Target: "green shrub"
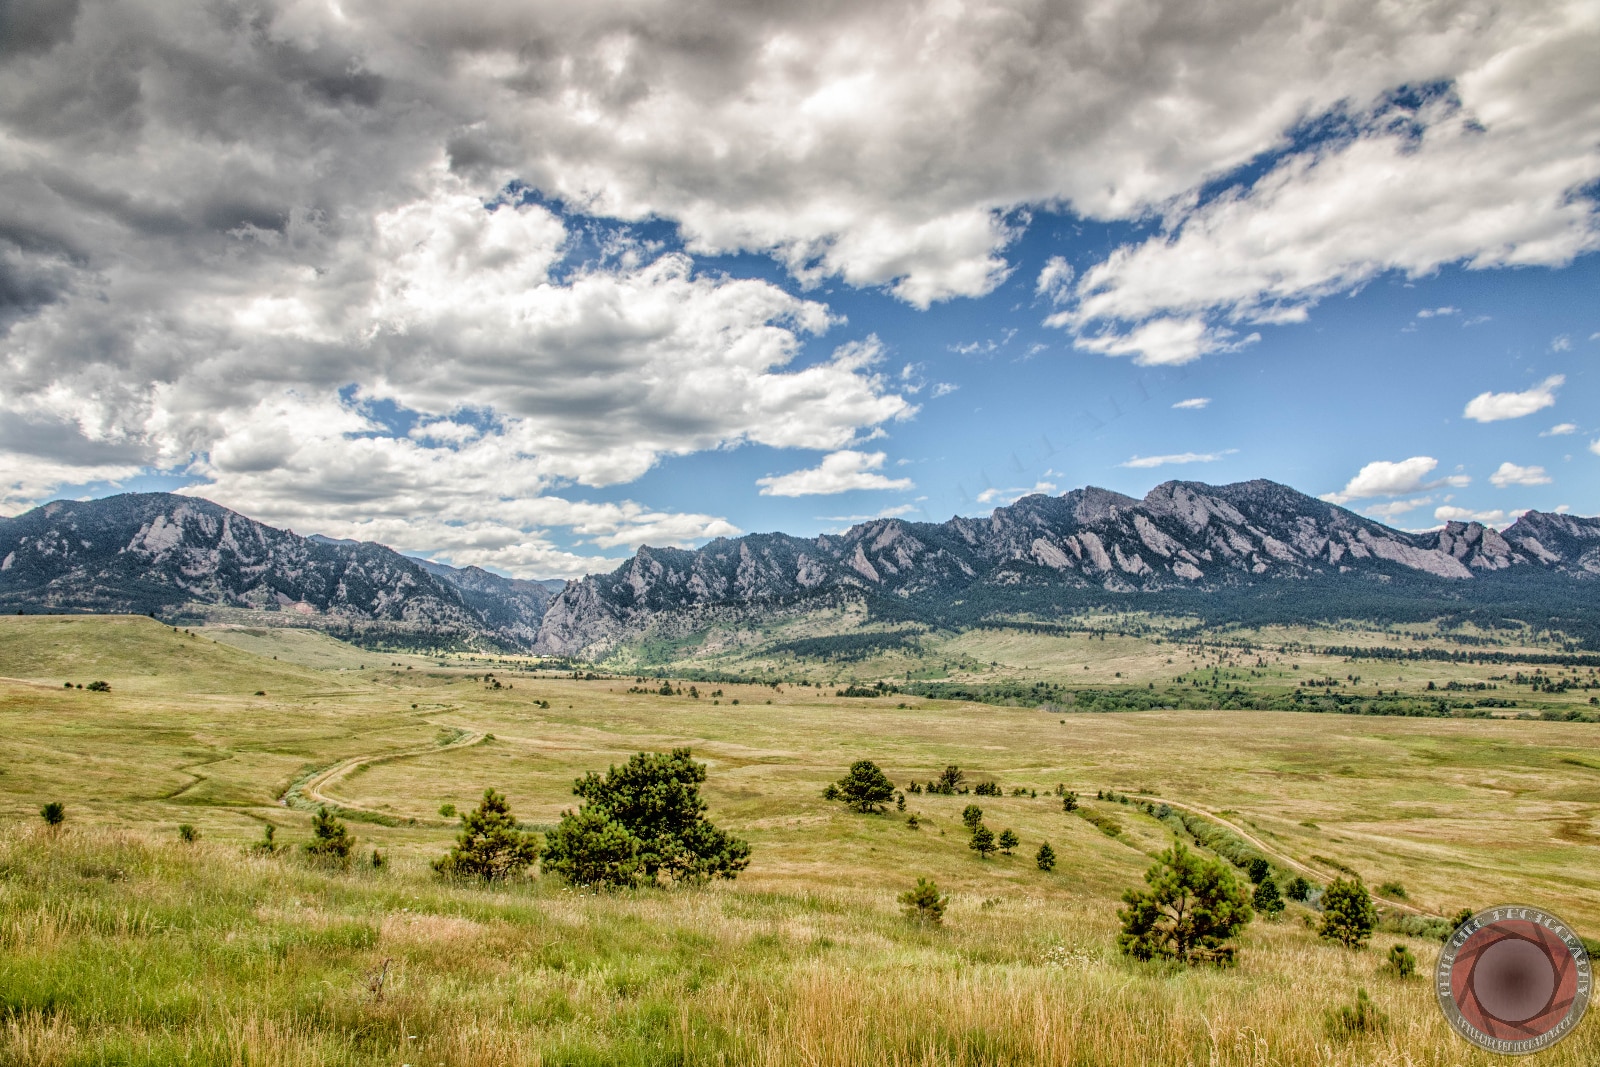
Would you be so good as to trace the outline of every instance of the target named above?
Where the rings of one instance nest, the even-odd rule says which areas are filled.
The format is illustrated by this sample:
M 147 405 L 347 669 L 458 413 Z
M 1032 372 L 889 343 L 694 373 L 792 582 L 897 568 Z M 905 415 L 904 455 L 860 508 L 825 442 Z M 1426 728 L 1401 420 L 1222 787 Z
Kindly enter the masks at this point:
M 1325 1018 L 1325 1025 L 1329 1036 L 1338 1039 L 1347 1039 L 1362 1035 L 1382 1032 L 1388 1028 L 1388 1016 L 1373 1005 L 1365 989 L 1358 989 L 1354 1005 L 1329 1010 Z
M 355 841 L 343 822 L 331 815 L 326 808 L 322 806 L 312 818 L 312 840 L 303 845 L 304 852 L 314 860 L 343 867 L 348 866 Z
M 972 791 L 974 795 L 998 797 L 1003 795 L 1000 785 L 996 782 L 992 781 L 978 783 L 972 787 Z
M 1322 896 L 1323 918 L 1318 932 L 1320 937 L 1336 941 L 1350 948 L 1358 948 L 1365 944 L 1377 923 L 1377 913 L 1366 887 L 1358 880 L 1348 880 L 1342 877 L 1332 881 Z
M 1252 914 L 1245 892 L 1228 866 L 1193 853 L 1180 840 L 1161 853 L 1145 875 L 1146 887 L 1126 890 L 1122 898 L 1127 907 L 1117 912 L 1123 926 L 1117 940 L 1120 951 L 1140 960 L 1169 959 L 1188 964 L 1204 962 L 1231 963 L 1237 950 L 1231 941 L 1250 920 Z
M 539 847 L 535 835 L 520 830 L 504 796 L 491 788 L 486 790 L 478 807 L 462 817 L 462 828 L 452 849 L 432 864 L 434 870 L 445 875 L 493 882 L 505 880 L 525 870 L 539 859 Z
M 903 905 L 906 916 L 910 919 L 923 925 L 933 926 L 942 925 L 942 917 L 949 900 L 948 896 L 941 896 L 934 882 L 920 877 L 915 887 L 899 896 L 898 901 Z
M 111 687 L 108 682 L 97 680 L 89 683 L 85 688 L 90 691 L 99 692 L 111 692 Z
M 1064 812 L 1071 813 L 1078 808 L 1078 793 L 1071 791 L 1063 793 L 1062 799 Z
M 453 803 L 447 802 L 439 806 L 438 813 L 439 815 L 446 818 L 454 818 L 457 814 L 457 809 Z
M 200 834 L 197 828 L 191 824 L 185 823 L 177 825 L 177 833 L 180 840 L 186 843 L 192 843 L 199 840 Z
M 275 832 L 276 828 L 274 824 L 268 823 L 264 826 L 262 839 L 249 846 L 249 851 L 270 855 L 278 852 L 281 848 L 275 841 Z
M 1271 872 L 1270 864 L 1264 857 L 1255 856 L 1250 858 L 1245 865 L 1245 869 L 1252 883 L 1259 884 L 1269 877 Z
M 1396 944 L 1389 950 L 1386 966 L 1396 977 L 1403 980 L 1411 977 L 1415 974 L 1417 967 L 1417 959 L 1404 944 Z
M 1379 894 L 1403 900 L 1407 899 L 1407 893 L 1403 885 L 1396 881 L 1390 881 L 1382 882 L 1379 887 Z
M 66 815 L 64 803 L 52 801 L 45 804 L 40 811 L 40 816 L 48 827 L 57 827 L 64 822 Z
M 1304 876 L 1296 875 L 1289 882 L 1285 888 L 1285 894 L 1289 900 L 1303 903 L 1309 899 L 1313 886 Z

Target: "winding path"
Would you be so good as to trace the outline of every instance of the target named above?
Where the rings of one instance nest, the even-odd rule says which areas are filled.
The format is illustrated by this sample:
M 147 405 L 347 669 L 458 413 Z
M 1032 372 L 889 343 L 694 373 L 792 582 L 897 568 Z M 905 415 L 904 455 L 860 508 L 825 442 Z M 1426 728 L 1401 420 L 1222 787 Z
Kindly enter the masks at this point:
M 1267 856 L 1274 858 L 1284 865 L 1301 873 L 1317 879 L 1325 878 L 1326 874 L 1302 863 L 1274 846 L 1269 845 L 1254 834 L 1217 813 L 1189 804 L 1149 794 L 1127 794 L 1133 799 L 1165 804 L 1206 818 L 1224 827 L 1254 846 Z M 1380 896 L 1373 892 L 1373 899 L 1383 904 L 1422 916 L 1428 916 L 1427 912 L 1409 903 Z
M 279 800 L 287 806 L 291 801 L 291 795 L 297 793 L 313 804 L 322 804 L 389 818 L 397 818 L 393 813 L 370 808 L 331 796 L 325 790 L 358 769 L 380 763 L 438 753 L 472 746 L 484 740 L 486 735 L 482 731 L 466 730 L 462 736 L 444 745 L 433 744 L 423 747 L 349 758 L 319 772 L 285 793 Z

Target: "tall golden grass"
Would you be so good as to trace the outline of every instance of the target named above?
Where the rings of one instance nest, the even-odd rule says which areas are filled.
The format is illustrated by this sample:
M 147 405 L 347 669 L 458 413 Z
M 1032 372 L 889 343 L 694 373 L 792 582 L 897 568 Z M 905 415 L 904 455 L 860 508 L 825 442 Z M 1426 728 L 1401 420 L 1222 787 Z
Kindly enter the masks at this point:
M 111 830 L 13 828 L 0 833 L 0 1064 L 41 1067 L 104 1063 L 254 1065 L 762 1064 L 777 1067 L 960 1065 L 1439 1067 L 1495 1063 L 1448 1032 L 1425 978 L 1402 981 L 1379 973 L 1391 937 L 1355 953 L 1320 941 L 1299 920 L 1251 925 L 1236 969 L 1175 969 L 1135 963 L 1112 952 L 1115 918 L 1107 902 L 956 897 L 940 930 L 905 922 L 890 893 L 840 887 L 798 893 L 752 881 L 687 890 L 590 895 L 541 879 L 493 890 L 440 882 L 417 863 L 379 872 L 317 870 L 290 856 L 261 859 L 222 845 L 189 845 Z M 1388 1018 L 1387 1029 L 1346 1040 L 1324 1025 L 1327 1012 L 1351 1001 L 1363 986 Z M 1600 1036 L 1592 1022 L 1538 1062 L 1569 1067 L 1600 1063 Z M 1426 969 L 1438 946 L 1408 940 Z M 381 996 L 371 979 L 390 960 Z

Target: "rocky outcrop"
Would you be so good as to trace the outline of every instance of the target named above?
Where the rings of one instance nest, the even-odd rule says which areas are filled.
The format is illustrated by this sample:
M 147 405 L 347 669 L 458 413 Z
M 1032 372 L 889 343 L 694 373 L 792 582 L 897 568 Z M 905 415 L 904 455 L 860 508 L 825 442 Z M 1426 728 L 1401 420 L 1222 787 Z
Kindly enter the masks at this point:
M 1120 593 L 1198 588 L 1343 575 L 1361 578 L 1407 576 L 1459 583 L 1508 569 L 1561 570 L 1578 577 L 1600 574 L 1600 520 L 1528 513 L 1503 535 L 1481 525 L 1455 523 L 1426 534 L 1408 534 L 1267 480 L 1220 486 L 1174 481 L 1155 487 L 1141 500 L 1092 486 L 1055 497 L 1031 495 L 982 519 L 958 517 L 940 525 L 881 519 L 812 540 L 770 534 L 712 542 L 697 552 L 647 549 L 613 573 L 573 582 L 552 604 L 538 635 L 537 650 L 570 655 L 606 649 L 649 626 L 665 612 L 700 610 L 717 605 L 777 604 L 823 594 L 911 597 L 930 593 L 957 597 L 973 583 L 1013 584 L 1037 581 Z

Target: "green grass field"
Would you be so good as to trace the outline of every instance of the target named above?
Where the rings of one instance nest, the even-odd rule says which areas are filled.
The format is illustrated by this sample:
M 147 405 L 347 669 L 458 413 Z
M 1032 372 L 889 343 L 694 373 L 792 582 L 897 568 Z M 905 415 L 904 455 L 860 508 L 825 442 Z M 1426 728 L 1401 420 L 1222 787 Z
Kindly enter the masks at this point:
M 1137 882 L 1172 830 L 1135 806 L 1093 800 L 1097 790 L 1137 793 L 1212 814 L 1326 881 L 1342 866 L 1406 890 L 1390 910 L 1442 914 L 1509 901 L 1539 904 L 1600 935 L 1600 724 L 1196 710 L 1091 715 L 909 697 L 835 698 L 832 687 L 699 684 L 700 698 L 633 693 L 635 677 L 548 677 L 509 657 L 434 659 L 362 651 L 309 631 L 167 628 L 145 618 L 0 617 L 0 1064 L 502 1064 L 551 1063 L 1436 1065 L 1492 1062 L 1449 1034 L 1424 977 L 1405 982 L 1378 973 L 1389 945 L 1404 942 L 1431 968 L 1438 942 L 1383 933 L 1357 953 L 1318 940 L 1295 905 L 1282 922 L 1250 924 L 1236 969 L 1173 972 L 1115 955 L 1117 894 Z M 753 863 L 733 884 L 593 896 L 543 877 L 492 891 L 442 882 L 427 869 L 455 833 L 439 805 L 470 806 L 487 786 L 504 791 L 526 824 L 547 826 L 573 805 L 572 779 L 640 752 L 687 745 L 709 766 L 710 816 L 753 844 Z M 1167 641 L 973 631 L 912 655 L 789 670 L 815 681 L 903 677 L 905 671 L 1138 686 L 1216 668 L 1262 688 L 1330 674 L 1410 689 L 1505 669 L 1330 659 L 1301 653 L 1217 657 Z M 853 815 L 820 795 L 857 758 L 874 758 L 897 784 L 932 779 L 947 763 L 1038 797 L 907 796 L 920 828 L 895 815 Z M 302 842 L 319 796 L 343 812 L 362 844 L 391 858 L 383 870 L 320 871 L 291 854 L 262 858 L 243 850 L 271 822 L 281 842 Z M 901 918 L 895 896 L 925 876 L 953 896 L 943 929 L 924 931 Z M 976 799 L 990 826 L 1020 834 L 1018 855 L 981 860 L 968 850 L 959 811 Z M 1354 1039 L 1331 1036 L 1324 1013 L 1352 1001 L 1361 986 L 1388 1016 L 1387 1029 Z M 1592 1020 L 1540 1063 L 1600 1063 L 1600 1034 Z M 1060 808 L 1059 782 L 1122 830 L 1115 838 Z M 65 829 L 49 833 L 36 813 L 47 800 L 67 804 Z M 1303 645 L 1355 644 L 1350 635 L 1257 635 Z M 1047 875 L 1030 858 L 1046 840 L 1061 862 Z M 1587 694 L 1569 691 L 1544 703 L 1586 706 Z M 178 823 L 199 827 L 199 843 L 179 842 Z M 109 681 L 109 694 L 62 686 Z

